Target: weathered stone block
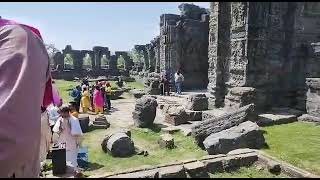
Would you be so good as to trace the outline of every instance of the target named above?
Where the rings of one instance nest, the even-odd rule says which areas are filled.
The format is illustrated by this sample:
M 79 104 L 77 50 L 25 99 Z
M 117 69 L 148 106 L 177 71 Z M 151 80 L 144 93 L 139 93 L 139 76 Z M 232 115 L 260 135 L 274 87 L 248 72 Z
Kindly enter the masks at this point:
M 185 171 L 187 172 L 187 176 L 193 178 L 200 178 L 209 177 L 208 173 L 206 171 L 206 167 L 204 163 L 197 161 L 195 162 L 184 164 Z
M 189 95 L 188 99 L 187 97 L 186 109 L 194 111 L 203 111 L 208 109 L 208 99 L 205 94 L 192 94 L 194 95 Z
M 212 134 L 205 139 L 203 143 L 209 155 L 210 154 L 227 153 L 235 149 L 244 148 L 248 148 L 257 149 L 261 148 L 265 144 L 265 140 L 262 132 L 257 124 L 250 121 L 245 121 L 247 122 L 242 123 L 237 126 L 222 131 L 217 133 Z
M 175 126 L 186 123 L 188 121 L 187 116 L 187 115 L 184 108 L 181 106 L 170 106 L 165 116 L 165 122 Z
M 156 99 L 152 97 L 147 96 L 143 96 L 143 97 L 139 99 L 136 101 L 135 110 L 132 114 L 133 114 L 133 118 L 135 126 L 140 127 L 148 127 L 152 126 L 156 115 L 156 110 L 158 105 Z
M 206 120 L 193 126 L 192 129 L 192 134 L 195 138 L 199 146 L 202 147 L 204 139 L 210 135 L 210 134 L 219 132 L 221 131 L 232 127 L 238 125 L 243 122 L 251 119 L 254 108 L 254 104 L 249 104 L 251 105 L 244 106 L 237 110 L 229 112 L 228 113 L 216 118 Z
M 211 173 L 223 172 L 224 168 L 223 170 L 223 164 L 224 158 L 220 157 L 220 158 L 205 160 L 203 162 L 206 166 L 207 171 Z
M 234 170 L 241 167 L 246 167 L 250 166 L 259 159 L 257 153 L 246 153 L 244 154 L 232 155 L 227 157 L 223 163 L 224 169 L 225 170 L 227 171 Z
M 296 119 L 298 119 L 298 121 L 302 121 L 315 122 L 320 123 L 320 117 L 317 117 L 311 116 L 307 114 L 304 114 Z
M 188 121 L 201 121 L 202 119 L 202 111 L 194 111 L 186 110 L 186 113 Z
M 271 112 L 271 113 L 262 114 L 258 115 L 258 118 L 256 123 L 260 126 L 267 126 L 283 124 L 290 123 L 297 121 L 297 117 L 296 115 L 282 114 L 275 114 Z
M 160 168 L 159 171 L 159 178 L 187 178 L 187 176 L 185 172 L 184 167 L 182 165 L 179 165 L 175 166 Z
M 175 147 L 174 142 L 174 138 L 169 134 L 162 134 L 161 136 L 160 134 L 160 139 L 158 140 L 158 144 L 159 144 L 161 148 L 165 148 L 172 149 Z
M 153 170 L 151 170 L 135 172 L 133 173 L 121 174 L 113 176 L 107 177 L 110 178 L 157 178 L 159 177 L 159 173 L 157 169 Z

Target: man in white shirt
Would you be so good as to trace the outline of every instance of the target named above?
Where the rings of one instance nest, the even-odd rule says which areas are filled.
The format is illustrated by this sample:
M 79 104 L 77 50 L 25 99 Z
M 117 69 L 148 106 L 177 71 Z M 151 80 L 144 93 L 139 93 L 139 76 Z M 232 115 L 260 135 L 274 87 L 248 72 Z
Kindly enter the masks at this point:
M 184 80 L 184 76 L 180 73 L 180 70 L 178 70 L 175 74 L 175 81 L 176 89 L 176 93 L 181 94 L 181 84 Z
M 61 107 L 63 102 L 61 98 L 59 104 L 55 105 L 54 104 L 50 104 L 47 108 L 48 113 L 49 117 L 49 120 L 51 131 L 54 132 L 52 131 L 55 124 L 57 120 L 60 116 L 59 112 L 59 108 Z

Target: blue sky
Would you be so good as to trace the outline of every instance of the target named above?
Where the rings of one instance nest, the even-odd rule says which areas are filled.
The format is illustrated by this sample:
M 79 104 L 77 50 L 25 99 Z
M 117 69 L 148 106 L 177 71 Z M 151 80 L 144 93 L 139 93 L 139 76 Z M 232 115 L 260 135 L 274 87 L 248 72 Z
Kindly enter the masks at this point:
M 16 20 L 23 23 L 32 25 L 38 28 L 41 32 L 45 42 L 55 44 L 60 51 L 68 44 L 72 45 L 73 49 L 92 49 L 94 45 L 103 46 L 107 46 L 111 51 L 122 50 L 128 51 L 132 49 L 135 44 L 144 44 L 149 43 L 152 38 L 159 34 L 159 26 L 160 14 L 169 13 L 179 14 L 178 5 L 183 2 L 99 2 L 86 3 L 82 2 L 73 3 L 71 2 L 24 2 L 16 2 L 6 3 L 0 2 L 0 16 L 4 18 Z M 194 2 L 192 3 L 205 8 L 209 8 L 209 2 Z

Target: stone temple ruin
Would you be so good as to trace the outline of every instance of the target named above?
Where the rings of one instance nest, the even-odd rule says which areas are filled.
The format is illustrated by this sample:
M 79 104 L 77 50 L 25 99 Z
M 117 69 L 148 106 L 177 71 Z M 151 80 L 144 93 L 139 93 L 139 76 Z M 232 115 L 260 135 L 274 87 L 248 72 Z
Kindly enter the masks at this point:
M 209 16 L 207 10 L 191 4 L 181 4 L 179 7 L 181 14 L 180 15 L 170 14 L 164 14 L 160 16 L 160 35 L 153 39 L 150 44 L 142 45 L 135 45 L 136 52 L 140 52 L 142 57 L 144 57 L 144 66 L 139 70 L 147 73 L 141 73 L 142 76 L 147 77 L 149 72 L 154 72 L 158 73 L 168 69 L 171 73 L 172 78 L 176 70 L 180 69 L 185 77 L 185 81 L 183 85 L 185 89 L 200 89 L 206 88 L 208 81 L 207 75 L 208 69 L 208 38 Z
M 109 51 L 108 47 L 104 47 L 98 46 L 93 47 L 93 50 L 73 50 L 71 45 L 67 45 L 63 51 L 62 49 L 62 53 L 60 52 L 55 53 L 53 57 L 54 67 L 56 69 L 52 71 L 52 76 L 57 79 L 72 79 L 75 77 L 82 77 L 89 76 L 93 77 L 111 75 L 111 76 L 124 75 L 128 75 L 129 71 L 133 65 L 133 60 L 129 57 L 128 52 L 122 51 L 115 51 L 115 55 L 111 55 L 110 51 Z M 83 65 L 83 58 L 88 54 L 91 59 L 91 67 L 88 71 Z M 73 60 L 73 68 L 66 67 L 64 61 L 67 54 L 71 56 Z M 120 56 L 124 58 L 125 62 L 123 70 L 118 69 L 117 65 L 117 61 Z M 101 63 L 101 59 L 104 54 L 108 60 L 107 68 L 102 68 Z
M 320 77 L 319 46 L 320 37 L 319 18 L 319 3 L 311 2 L 258 2 L 211 2 L 210 11 L 191 4 L 180 4 L 181 15 L 166 14 L 160 15 L 160 35 L 146 45 L 139 45 L 135 47 L 144 59 L 144 66 L 139 68 L 135 67 L 133 73 L 140 71 L 140 76 L 147 78 L 150 72 L 158 73 L 168 69 L 173 73 L 180 68 L 185 77 L 183 85 L 183 90 L 207 88 L 211 106 L 217 107 L 242 106 L 252 103 L 256 105 L 257 110 L 263 110 L 273 107 L 290 107 L 305 111 L 306 109 L 307 94 L 311 94 L 320 87 L 314 87 L 316 83 L 308 84 L 306 79 Z M 312 79 L 312 82 L 318 82 L 318 79 Z M 314 105 L 315 98 L 312 101 Z

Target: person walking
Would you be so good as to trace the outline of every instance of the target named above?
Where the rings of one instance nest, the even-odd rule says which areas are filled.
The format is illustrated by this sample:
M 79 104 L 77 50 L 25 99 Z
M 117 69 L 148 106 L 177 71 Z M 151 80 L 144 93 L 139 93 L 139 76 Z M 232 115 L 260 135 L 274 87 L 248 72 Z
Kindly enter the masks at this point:
M 103 113 L 103 106 L 104 104 L 102 94 L 99 86 L 96 86 L 96 88 L 94 92 L 93 98 L 93 102 L 95 111 L 96 114 L 101 113 Z
M 111 109 L 111 95 L 112 91 L 110 82 L 108 82 L 106 83 L 105 92 L 105 97 L 108 111 L 109 110 Z
M 175 74 L 175 82 L 176 92 L 177 94 L 181 94 L 181 85 L 184 80 L 184 77 L 181 73 L 179 69 Z
M 74 88 L 71 94 L 71 95 L 74 99 L 74 101 L 76 104 L 76 111 L 78 111 L 79 113 L 81 98 L 81 86 L 79 85 L 77 85 L 75 89 Z
M 84 88 L 83 89 L 81 101 L 81 106 L 83 113 L 87 113 L 90 106 L 90 101 L 89 92 L 86 87 Z

